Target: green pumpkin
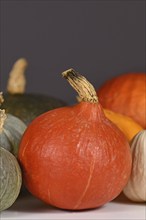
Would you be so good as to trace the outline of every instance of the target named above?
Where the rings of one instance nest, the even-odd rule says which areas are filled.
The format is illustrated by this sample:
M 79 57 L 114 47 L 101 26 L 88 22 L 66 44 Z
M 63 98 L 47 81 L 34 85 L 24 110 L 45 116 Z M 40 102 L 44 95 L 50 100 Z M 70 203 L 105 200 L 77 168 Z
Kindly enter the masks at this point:
M 64 106 L 65 104 L 64 102 L 54 98 L 43 95 L 37 94 L 13 94 L 15 95 L 10 94 L 6 93 L 8 94 L 3 94 L 4 100 L 4 101 L 1 107 L 5 109 L 6 111 L 6 113 L 10 113 L 15 116 L 19 118 L 27 125 L 35 118 L 41 114 L 49 110 L 50 110 Z
M 1 144 L 0 146 L 0 211 L 7 209 L 14 203 L 18 196 L 19 195 L 22 183 L 22 176 L 20 167 L 18 162 L 14 155 L 5 149 L 1 147 Z
M 9 113 L 19 118 L 27 125 L 35 118 L 46 111 L 61 107 L 66 105 L 67 104 L 63 101 L 57 98 L 51 97 L 46 95 L 38 94 L 29 94 L 25 93 L 25 88 L 26 82 L 24 72 L 27 66 L 27 62 L 25 59 L 21 58 L 15 63 L 10 74 L 7 87 L 7 93 L 3 94 L 4 100 L 5 101 L 1 104 L 1 108 L 5 109 L 7 114 L 8 113 Z
M 19 144 L 22 136 L 26 128 L 26 125 L 18 118 L 10 114 L 5 114 L 5 110 L 0 110 L 0 145 L 4 148 L 9 151 L 16 156 L 17 156 Z

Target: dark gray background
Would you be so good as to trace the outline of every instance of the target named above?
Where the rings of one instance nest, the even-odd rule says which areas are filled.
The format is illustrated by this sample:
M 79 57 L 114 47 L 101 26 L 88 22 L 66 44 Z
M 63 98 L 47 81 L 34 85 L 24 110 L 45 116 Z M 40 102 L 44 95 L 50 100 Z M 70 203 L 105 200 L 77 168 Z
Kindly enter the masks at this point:
M 60 98 L 69 102 L 75 102 L 75 98 L 76 94 L 73 90 L 61 76 L 61 72 L 71 67 L 81 73 L 97 88 L 106 80 L 116 75 L 126 72 L 140 72 L 145 71 L 145 5 L 145 1 L 141 0 L 129 1 L 89 1 L 42 1 L 44 0 L 15 1 L 1 0 L 1 17 L 0 24 L 1 28 L 0 37 L 1 35 L 0 47 L 1 53 L 0 58 L 1 90 L 5 91 L 7 81 L 9 72 L 14 62 L 20 57 L 24 57 L 29 61 L 29 66 L 26 73 L 27 81 L 27 92 L 32 92 L 48 94 Z

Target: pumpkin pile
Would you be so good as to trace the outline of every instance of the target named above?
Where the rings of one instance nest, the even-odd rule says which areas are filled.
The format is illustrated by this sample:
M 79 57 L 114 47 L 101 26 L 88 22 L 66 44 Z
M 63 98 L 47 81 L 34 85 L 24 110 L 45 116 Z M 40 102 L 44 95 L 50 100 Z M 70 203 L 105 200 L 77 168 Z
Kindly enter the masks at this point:
M 112 79 L 104 84 L 97 91 L 93 86 L 84 76 L 72 69 L 64 71 L 62 75 L 78 94 L 78 101 L 76 104 L 69 106 L 63 101 L 55 98 L 38 94 L 24 94 L 26 82 L 24 73 L 28 64 L 26 60 L 21 58 L 13 66 L 8 82 L 7 93 L 0 93 L 0 158 L 1 162 L 0 167 L 1 174 L 0 195 L 0 211 L 7 209 L 13 204 L 21 193 L 22 183 L 33 196 L 38 198 L 48 204 L 61 209 L 72 210 L 85 210 L 99 207 L 113 200 L 122 192 L 132 201 L 141 202 L 146 202 L 146 188 L 145 155 L 146 151 L 145 147 L 146 127 L 145 119 L 146 111 L 146 101 L 144 83 L 146 73 L 135 74 L 137 73 L 124 74 Z

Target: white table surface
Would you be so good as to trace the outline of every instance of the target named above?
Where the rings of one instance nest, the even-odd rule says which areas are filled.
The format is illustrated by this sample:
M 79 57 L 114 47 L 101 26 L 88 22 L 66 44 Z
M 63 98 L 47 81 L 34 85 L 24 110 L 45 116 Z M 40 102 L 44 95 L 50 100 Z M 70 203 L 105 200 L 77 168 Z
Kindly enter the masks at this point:
M 130 201 L 124 196 L 122 194 L 117 198 L 111 202 L 110 202 L 106 204 L 102 207 L 92 210 L 82 211 L 66 211 L 55 208 L 47 205 L 32 196 L 28 194 L 24 195 L 21 195 L 17 200 L 9 209 L 4 211 L 0 213 L 0 220 L 11 220 L 9 219 L 16 220 L 34 220 L 32 219 L 41 220 L 49 220 L 47 219 L 56 220 L 60 220 L 58 219 L 67 220 L 65 219 L 71 220 L 75 219 L 78 220 L 82 219 L 83 220 L 118 220 L 146 220 L 146 203 L 134 203 Z

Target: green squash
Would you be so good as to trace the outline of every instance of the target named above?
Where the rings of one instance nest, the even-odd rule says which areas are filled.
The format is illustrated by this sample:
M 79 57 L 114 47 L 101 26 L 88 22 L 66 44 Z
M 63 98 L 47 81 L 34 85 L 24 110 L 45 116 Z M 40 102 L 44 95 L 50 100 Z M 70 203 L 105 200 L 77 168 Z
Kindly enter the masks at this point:
M 21 58 L 22 59 L 17 60 L 13 67 L 11 73 L 10 71 L 10 76 L 8 82 L 7 89 L 7 93 L 3 94 L 4 101 L 1 105 L 1 107 L 5 109 L 6 113 L 10 113 L 15 116 L 19 118 L 27 125 L 35 118 L 46 111 L 61 107 L 66 105 L 66 103 L 60 99 L 41 94 L 25 93 L 25 89 L 26 83 L 24 72 L 25 72 L 27 66 L 27 62 L 25 59 Z
M 6 114 L 5 111 L 0 109 L 0 145 L 4 148 L 9 151 L 16 156 L 17 156 L 19 144 L 22 136 L 26 128 L 26 125 L 18 118 L 10 114 Z
M 22 183 L 22 176 L 20 167 L 18 162 L 14 155 L 5 149 L 1 147 L 1 143 L 0 146 L 0 211 L 2 211 L 9 208 L 16 200 L 20 192 L 21 187 Z
M 7 113 L 10 113 L 15 116 L 19 118 L 27 125 L 35 118 L 41 114 L 49 110 L 50 110 L 64 106 L 65 104 L 64 102 L 54 98 L 39 94 L 13 94 L 6 93 L 8 94 L 3 94 L 4 100 L 4 101 L 1 107 L 5 109 Z

